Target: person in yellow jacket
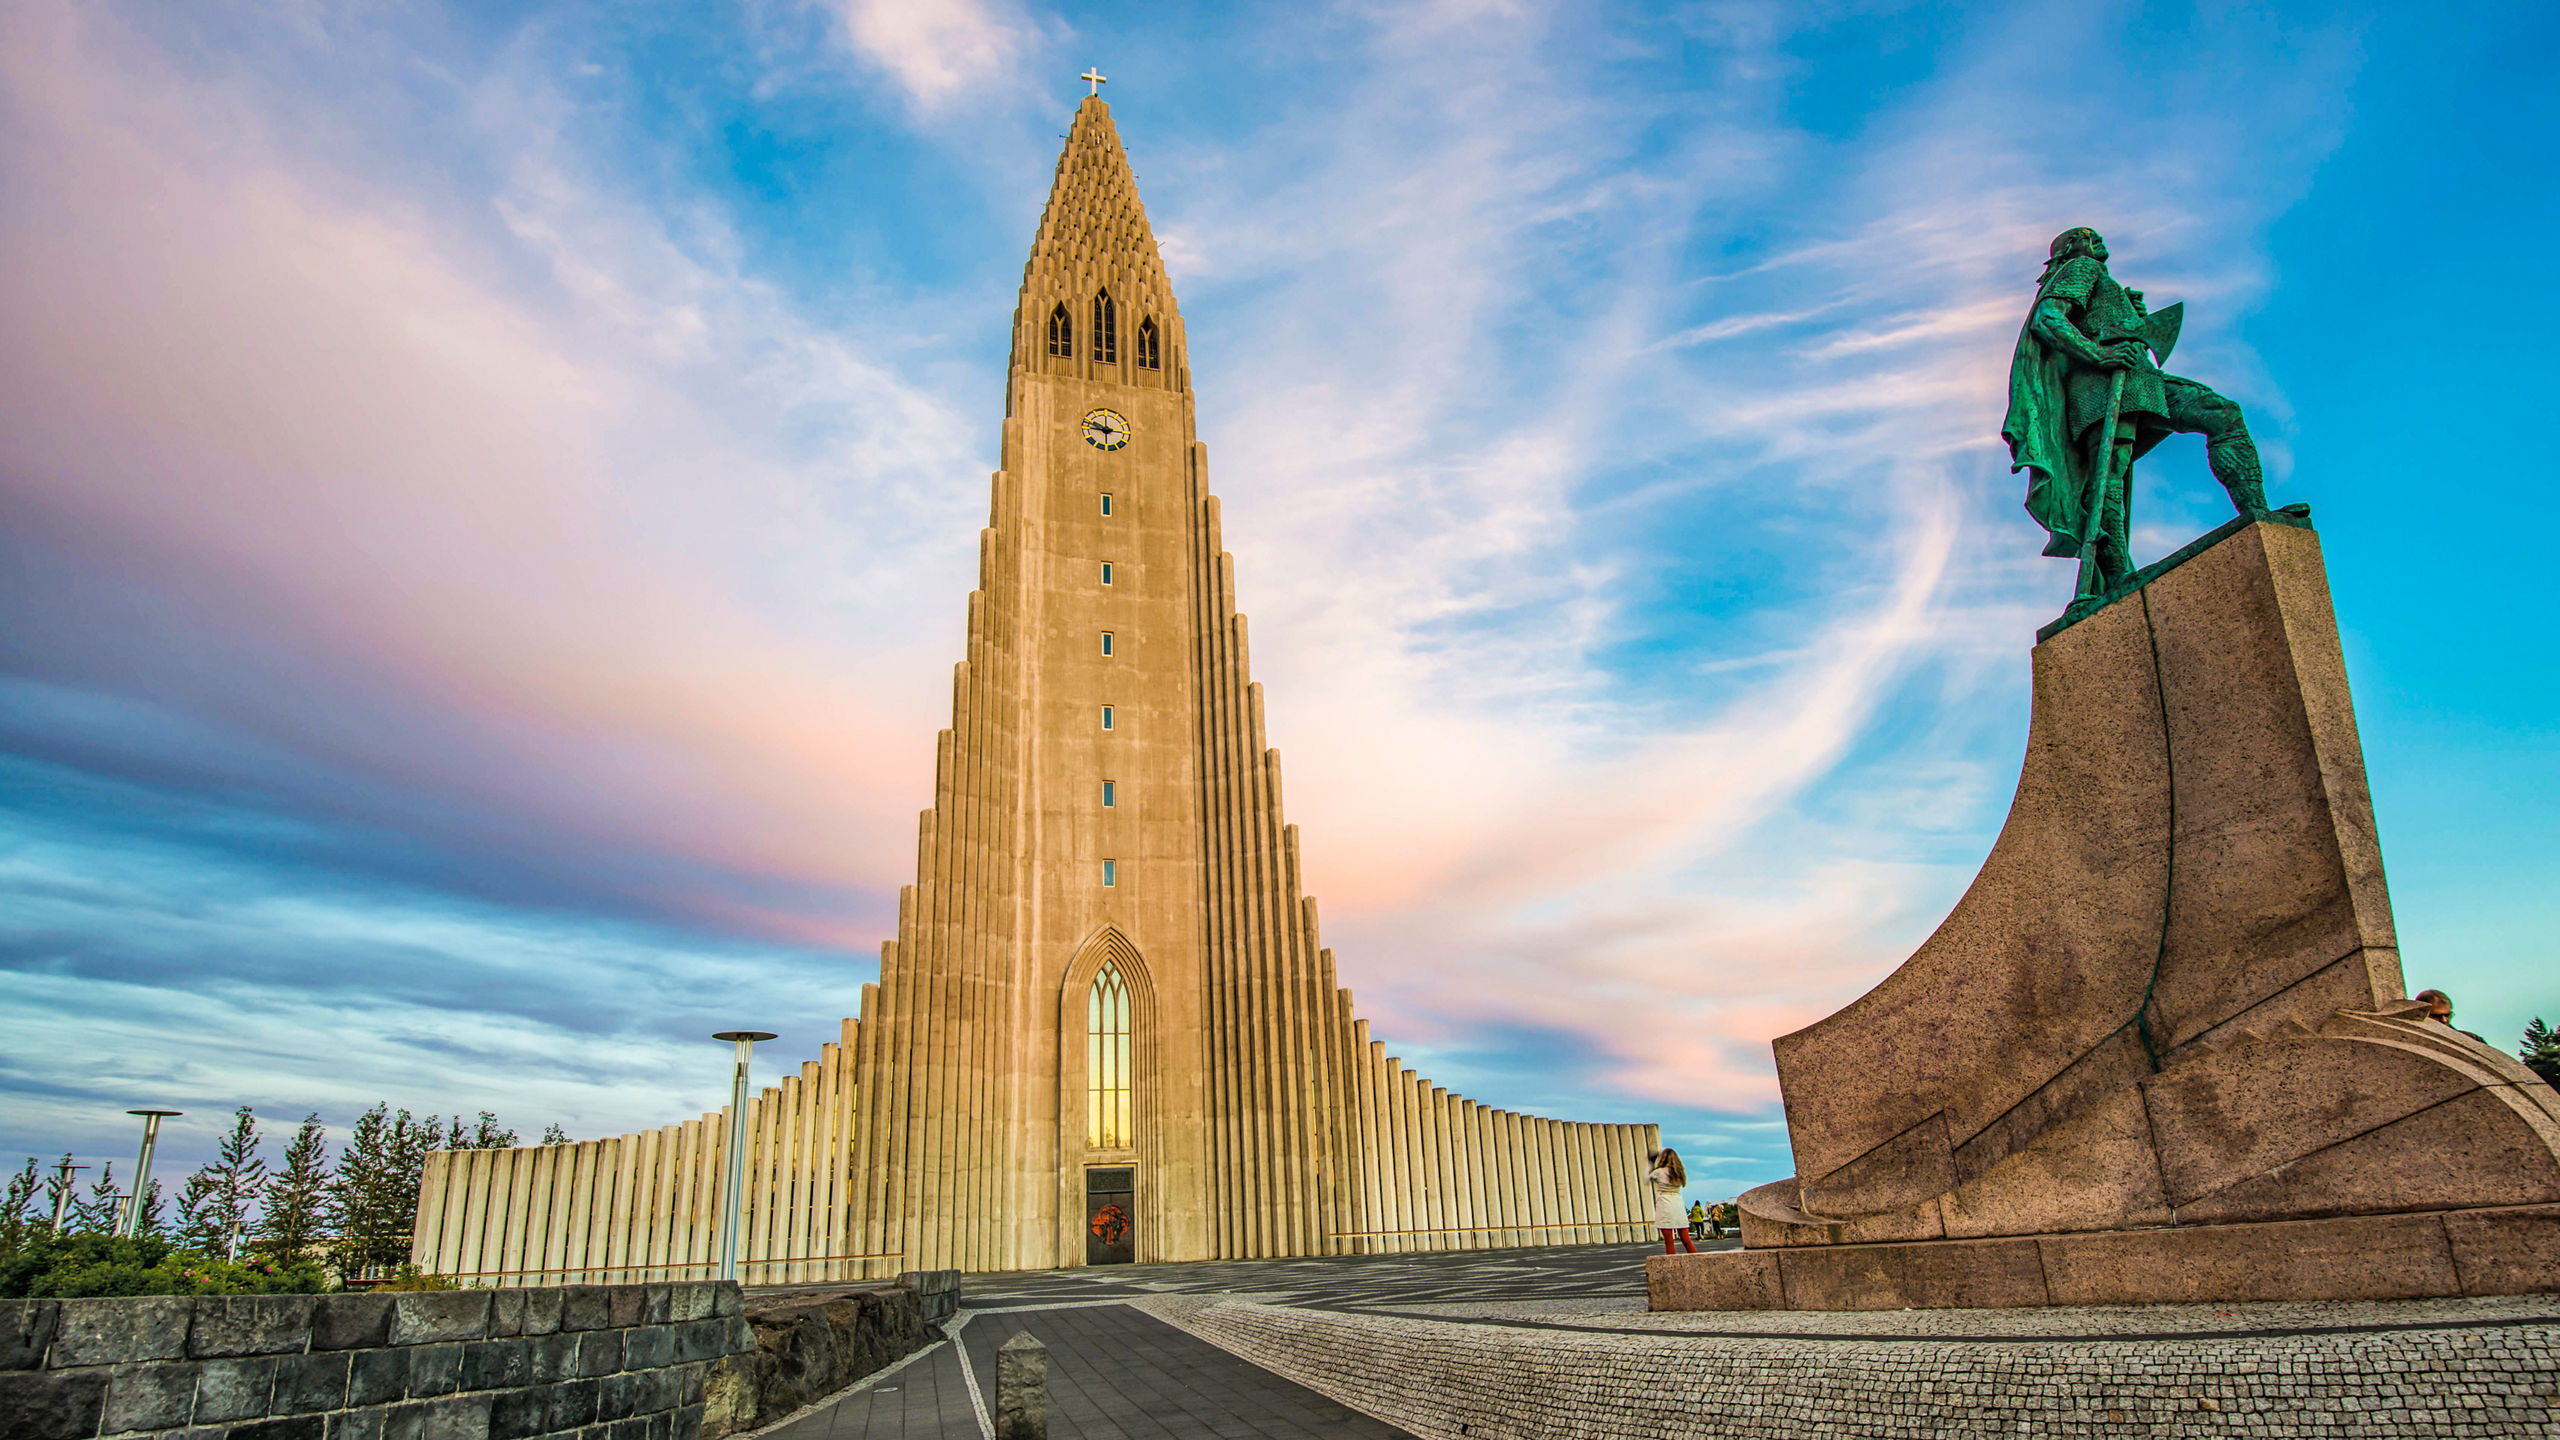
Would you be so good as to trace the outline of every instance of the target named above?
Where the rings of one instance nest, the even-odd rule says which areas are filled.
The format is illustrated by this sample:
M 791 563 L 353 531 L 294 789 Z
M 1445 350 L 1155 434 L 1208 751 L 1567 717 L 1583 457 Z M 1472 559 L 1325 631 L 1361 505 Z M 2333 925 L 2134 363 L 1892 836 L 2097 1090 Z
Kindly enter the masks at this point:
M 1705 1227 L 1707 1219 L 1707 1212 L 1703 1202 L 1693 1201 L 1688 1212 L 1690 1234 L 1693 1239 L 1705 1239 Z

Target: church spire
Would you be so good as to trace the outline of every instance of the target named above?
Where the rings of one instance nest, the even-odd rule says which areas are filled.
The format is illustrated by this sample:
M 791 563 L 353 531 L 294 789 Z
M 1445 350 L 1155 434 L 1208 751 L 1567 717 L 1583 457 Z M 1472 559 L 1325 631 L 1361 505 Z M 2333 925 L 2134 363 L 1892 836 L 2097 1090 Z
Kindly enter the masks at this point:
M 1012 366 L 1017 371 L 1038 371 L 1159 388 L 1188 389 L 1180 317 L 1153 233 L 1107 103 L 1094 94 L 1079 104 L 1026 267 L 1017 309 Z

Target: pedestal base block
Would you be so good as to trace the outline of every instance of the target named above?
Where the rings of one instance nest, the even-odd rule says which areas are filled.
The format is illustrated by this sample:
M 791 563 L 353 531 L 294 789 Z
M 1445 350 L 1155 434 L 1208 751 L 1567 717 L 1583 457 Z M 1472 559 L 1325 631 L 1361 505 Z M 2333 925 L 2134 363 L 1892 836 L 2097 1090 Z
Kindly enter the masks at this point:
M 2560 1284 L 2560 1205 L 2532 1206 L 1973 1240 L 1822 1246 L 1651 1257 L 1648 1262 L 1649 1307 L 1654 1310 L 1866 1310 L 2273 1301 L 2401 1299 L 2539 1293 Z

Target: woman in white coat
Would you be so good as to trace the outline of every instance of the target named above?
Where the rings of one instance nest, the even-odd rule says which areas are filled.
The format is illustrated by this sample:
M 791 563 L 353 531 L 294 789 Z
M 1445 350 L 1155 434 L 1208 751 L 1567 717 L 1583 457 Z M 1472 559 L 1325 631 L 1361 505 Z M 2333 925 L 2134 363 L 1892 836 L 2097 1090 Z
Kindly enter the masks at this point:
M 1675 1150 L 1666 1148 L 1650 1153 L 1651 1167 L 1645 1176 L 1654 1196 L 1654 1221 L 1662 1236 L 1665 1254 L 1677 1253 L 1674 1246 L 1695 1254 L 1682 1204 L 1682 1193 L 1686 1184 L 1685 1170 Z

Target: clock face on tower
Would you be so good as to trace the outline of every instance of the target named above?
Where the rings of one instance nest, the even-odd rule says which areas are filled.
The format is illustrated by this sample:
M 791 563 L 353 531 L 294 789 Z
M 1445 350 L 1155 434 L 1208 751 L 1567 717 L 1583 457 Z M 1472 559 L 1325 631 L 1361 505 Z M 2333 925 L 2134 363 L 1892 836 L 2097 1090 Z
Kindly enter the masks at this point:
M 1131 429 L 1128 420 L 1116 411 L 1106 408 L 1097 408 L 1084 415 L 1081 424 L 1082 434 L 1089 444 L 1104 451 L 1114 451 L 1126 445 L 1130 439 Z

